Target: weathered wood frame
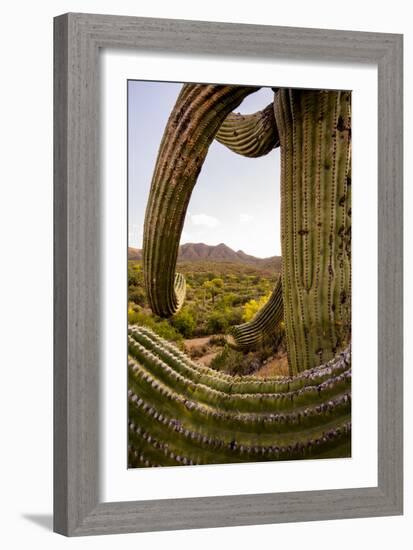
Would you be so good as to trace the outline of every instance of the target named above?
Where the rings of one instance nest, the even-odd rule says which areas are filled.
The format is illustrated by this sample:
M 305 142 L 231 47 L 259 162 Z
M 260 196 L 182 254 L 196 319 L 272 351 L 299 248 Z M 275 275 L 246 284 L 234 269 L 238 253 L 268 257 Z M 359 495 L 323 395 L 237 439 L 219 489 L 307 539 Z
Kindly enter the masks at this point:
M 55 329 L 54 344 L 54 530 L 68 536 L 258 524 L 401 514 L 403 503 L 402 376 L 402 35 L 295 28 L 82 14 L 65 14 L 54 19 L 55 52 L 54 61 L 55 86 L 54 203 Z M 99 501 L 99 327 L 100 293 L 98 271 L 100 253 L 99 110 L 99 51 L 102 47 L 143 49 L 147 51 L 169 51 L 260 58 L 282 57 L 286 58 L 374 63 L 378 66 L 378 372 L 378 487 L 145 501 L 103 503 Z

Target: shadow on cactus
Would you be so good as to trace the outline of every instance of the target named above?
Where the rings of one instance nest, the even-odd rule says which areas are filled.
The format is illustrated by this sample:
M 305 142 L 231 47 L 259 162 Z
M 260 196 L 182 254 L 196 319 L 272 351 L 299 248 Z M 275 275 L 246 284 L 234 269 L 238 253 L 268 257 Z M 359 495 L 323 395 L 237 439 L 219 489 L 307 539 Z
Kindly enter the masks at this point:
M 145 296 L 153 315 L 187 331 L 195 325 L 188 322 L 189 312 L 173 323 L 185 303 L 187 286 L 184 275 L 177 270 L 183 228 L 192 194 L 212 143 L 216 140 L 233 154 L 248 158 L 248 164 L 280 147 L 280 212 L 273 211 L 280 219 L 282 270 L 259 310 L 247 321 L 229 326 L 226 334 L 215 338 L 224 340 L 225 348 L 207 364 L 192 358 L 186 348 L 180 349 L 152 327 L 131 323 L 128 330 L 129 467 L 211 464 L 351 456 L 351 93 L 346 91 L 273 89 L 273 101 L 262 110 L 249 115 L 234 112 L 245 99 L 260 88 L 230 85 L 184 84 L 180 92 L 165 127 L 153 173 L 144 221 L 142 262 Z M 275 374 L 263 367 L 255 372 L 225 368 L 225 357 L 236 358 L 269 346 L 274 357 L 283 346 L 287 372 Z M 259 200 L 259 184 L 255 183 L 251 190 L 251 200 Z M 236 209 L 238 200 L 236 196 L 228 208 Z

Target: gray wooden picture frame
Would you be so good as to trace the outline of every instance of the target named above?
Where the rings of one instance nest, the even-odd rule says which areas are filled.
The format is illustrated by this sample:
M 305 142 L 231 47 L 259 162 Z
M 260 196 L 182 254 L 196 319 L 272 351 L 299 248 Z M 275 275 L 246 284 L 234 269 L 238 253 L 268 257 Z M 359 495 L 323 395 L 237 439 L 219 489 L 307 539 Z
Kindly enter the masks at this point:
M 402 35 L 391 34 L 295 28 L 82 14 L 65 14 L 54 19 L 54 282 L 54 531 L 69 536 L 244 525 L 403 514 L 402 378 Z M 98 270 L 100 255 L 99 109 L 99 50 L 106 47 L 179 52 L 260 58 L 283 57 L 289 59 L 343 61 L 378 64 L 378 413 L 378 486 L 365 488 L 124 502 L 100 502 L 99 497 L 99 431 L 100 291 Z

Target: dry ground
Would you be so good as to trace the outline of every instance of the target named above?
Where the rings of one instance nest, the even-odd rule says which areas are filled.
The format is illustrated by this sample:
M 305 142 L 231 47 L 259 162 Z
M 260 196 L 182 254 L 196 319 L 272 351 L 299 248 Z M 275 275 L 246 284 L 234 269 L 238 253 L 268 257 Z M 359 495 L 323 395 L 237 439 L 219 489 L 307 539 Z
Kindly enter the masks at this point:
M 185 350 L 191 358 L 205 366 L 209 366 L 214 358 L 222 351 L 223 347 L 222 345 L 211 344 L 209 339 L 213 338 L 224 337 L 230 345 L 234 343 L 232 337 L 219 334 L 212 336 L 201 337 L 185 340 L 184 345 Z M 261 378 L 277 376 L 288 376 L 288 362 L 286 352 L 281 352 L 276 354 L 254 373 Z

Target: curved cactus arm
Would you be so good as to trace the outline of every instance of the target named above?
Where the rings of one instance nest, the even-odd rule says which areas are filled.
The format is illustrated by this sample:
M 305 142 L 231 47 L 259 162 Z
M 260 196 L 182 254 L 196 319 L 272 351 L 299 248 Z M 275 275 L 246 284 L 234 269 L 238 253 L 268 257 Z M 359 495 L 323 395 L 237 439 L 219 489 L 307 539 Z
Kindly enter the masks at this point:
M 230 113 L 224 121 L 219 130 L 216 136 L 216 140 L 238 154 L 251 158 L 264 156 L 280 144 L 279 137 L 274 114 L 274 108 L 272 103 L 264 109 L 253 114 L 248 115 L 244 115 L 237 113 Z
M 320 384 L 333 376 L 339 376 L 349 368 L 349 354 L 347 354 L 347 360 L 343 362 L 330 362 L 325 369 L 316 368 L 305 372 L 295 377 L 275 375 L 263 379 L 253 375 L 230 375 L 193 361 L 183 352 L 177 348 L 171 343 L 162 338 L 147 327 L 133 325 L 128 327 L 128 337 L 130 353 L 134 355 L 138 343 L 147 350 L 155 354 L 162 360 L 175 368 L 176 375 L 180 374 L 193 381 L 197 381 L 217 390 L 233 393 L 246 393 L 253 394 L 258 391 L 264 394 L 298 390 L 310 386 L 315 386 Z
M 269 335 L 274 334 L 283 317 L 283 308 L 282 289 L 281 276 L 276 283 L 273 291 L 267 303 L 262 307 L 251 321 L 234 327 L 231 331 L 237 346 L 241 348 L 253 348 L 261 342 L 264 335 Z
M 184 358 L 177 349 L 171 354 L 172 345 L 154 334 L 146 339 L 147 329 L 130 326 L 128 371 L 129 467 L 183 465 L 294 459 L 334 456 L 349 456 L 351 451 L 351 352 L 349 347 L 328 363 L 294 377 L 264 380 L 256 376 L 250 376 L 241 392 L 239 377 L 228 377 L 223 384 L 222 374 L 209 368 L 208 377 L 201 364 L 197 370 L 189 358 Z
M 185 290 L 183 275 L 174 276 L 181 233 L 190 198 L 210 145 L 222 123 L 230 112 L 240 104 L 245 97 L 260 89 L 253 87 L 187 84 L 184 85 L 168 120 L 158 154 L 145 215 L 143 249 L 143 261 L 146 292 L 151 309 L 155 314 L 165 317 L 170 316 L 178 311 L 184 300 Z
M 176 298 L 176 305 L 178 311 L 182 306 L 185 300 L 186 292 L 186 281 L 184 275 L 180 273 L 176 273 L 175 276 L 174 286 Z

